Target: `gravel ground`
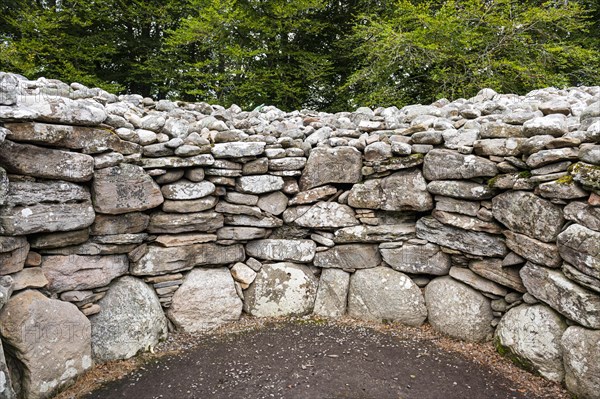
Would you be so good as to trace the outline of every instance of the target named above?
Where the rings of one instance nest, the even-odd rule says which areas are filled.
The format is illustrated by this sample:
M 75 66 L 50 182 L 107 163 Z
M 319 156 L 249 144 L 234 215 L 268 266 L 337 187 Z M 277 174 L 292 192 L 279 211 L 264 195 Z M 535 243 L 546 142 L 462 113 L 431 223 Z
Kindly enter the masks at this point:
M 565 399 L 570 398 L 561 387 L 519 369 L 498 355 L 490 344 L 472 344 L 451 340 L 433 332 L 429 326 L 410 328 L 394 324 L 380 325 L 347 320 L 332 322 L 306 318 L 287 320 L 259 319 L 245 319 L 209 334 L 171 334 L 169 339 L 155 348 L 155 354 L 145 354 L 133 360 L 114 362 L 96 367 L 84 376 L 71 388 L 59 395 L 57 399 L 81 398 L 85 399 L 124 398 L 148 399 L 161 398 L 193 399 L 222 398 L 403 398 L 434 399 L 494 398 Z

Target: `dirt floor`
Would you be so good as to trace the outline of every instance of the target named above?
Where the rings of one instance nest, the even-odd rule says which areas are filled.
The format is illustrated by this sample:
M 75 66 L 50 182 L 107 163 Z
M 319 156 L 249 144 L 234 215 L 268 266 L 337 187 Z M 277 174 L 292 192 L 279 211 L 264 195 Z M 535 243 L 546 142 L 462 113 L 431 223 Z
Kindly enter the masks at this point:
M 373 325 L 351 321 L 328 322 L 312 319 L 299 319 L 282 321 L 246 320 L 209 335 L 172 334 L 168 341 L 157 347 L 154 354 L 147 354 L 128 361 L 114 362 L 99 366 L 81 378 L 73 387 L 59 395 L 57 399 L 80 398 L 85 399 L 132 398 L 136 399 L 283 398 L 393 398 L 397 399 L 544 398 L 560 399 L 569 397 L 561 387 L 519 369 L 495 353 L 491 344 L 472 344 L 457 342 L 436 334 L 427 326 L 417 329 L 394 325 Z

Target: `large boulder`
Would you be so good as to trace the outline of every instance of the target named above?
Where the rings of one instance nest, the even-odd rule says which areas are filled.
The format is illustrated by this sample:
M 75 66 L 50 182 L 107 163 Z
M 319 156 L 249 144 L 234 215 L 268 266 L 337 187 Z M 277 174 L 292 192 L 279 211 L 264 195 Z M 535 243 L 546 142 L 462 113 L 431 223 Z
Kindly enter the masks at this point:
M 449 277 L 439 277 L 430 282 L 425 289 L 425 296 L 429 317 L 429 322 L 433 328 L 440 332 L 461 340 L 479 342 L 490 338 L 493 331 L 491 324 L 494 317 L 492 312 L 490 300 L 474 289 Z
M 578 224 L 573 224 L 558 235 L 557 243 L 560 256 L 567 262 L 583 273 L 600 280 L 600 233 Z
M 265 264 L 257 274 L 256 279 L 245 292 L 244 307 L 245 312 L 258 317 L 273 317 L 299 315 L 303 315 L 311 313 L 314 307 L 317 291 L 318 281 L 308 266 L 300 264 L 288 263 L 277 263 L 273 264 Z
M 335 318 L 341 317 L 346 313 L 348 292 L 350 280 L 350 274 L 340 269 L 324 269 L 321 274 L 318 287 L 314 309 L 314 314 L 322 317 Z
M 565 320 L 556 312 L 547 306 L 539 304 L 534 306 L 523 305 L 510 309 L 502 318 L 495 332 L 496 346 L 501 353 L 507 356 L 516 364 L 531 371 L 539 373 L 542 377 L 561 383 L 564 377 L 563 354 L 561 343 L 562 336 L 567 327 Z
M 507 227 L 514 232 L 524 234 L 544 242 L 550 242 L 555 240 L 565 222 L 561 208 L 547 200 L 541 198 L 530 192 L 520 191 L 508 191 L 493 198 L 492 202 L 493 204 L 492 210 L 494 218 L 501 222 Z
M 238 320 L 241 314 L 243 303 L 237 294 L 233 279 L 230 272 L 226 267 L 216 269 L 194 269 L 186 277 L 183 283 L 174 294 L 171 306 L 168 310 L 167 315 L 177 329 L 187 332 L 201 332 L 216 328 L 226 323 Z
M 420 326 L 428 316 L 424 298 L 418 286 L 406 275 L 387 267 L 374 268 L 357 270 L 351 277 L 348 295 L 348 314 L 352 317 L 365 320 L 380 321 L 396 321 L 409 326 Z
M 600 399 L 600 362 L 597 361 L 600 357 L 600 331 L 586 329 L 579 326 L 571 326 L 564 333 L 562 337 L 562 347 L 565 372 L 565 383 L 567 388 L 572 395 L 577 398 L 596 399 Z
M 476 177 L 492 177 L 498 174 L 496 163 L 484 158 L 473 155 L 464 155 L 452 150 L 440 149 L 435 149 L 427 153 L 424 159 L 423 170 L 423 174 L 427 180 L 453 180 L 470 179 Z
M 355 183 L 359 182 L 362 176 L 361 170 L 362 166 L 362 155 L 356 148 L 347 146 L 333 148 L 319 147 L 312 150 L 309 157 L 300 179 L 300 190 L 305 191 L 309 189 L 330 183 Z
M 90 322 L 73 304 L 47 298 L 38 291 L 25 290 L 12 297 L 0 313 L 1 334 L 10 363 L 17 367 L 10 371 L 19 373 L 12 375 L 13 384 L 19 398 L 35 399 L 50 398 L 55 392 L 69 383 L 92 366 Z
M 159 187 L 149 175 L 145 173 L 141 167 L 129 164 L 123 164 L 113 167 L 101 169 L 95 172 L 92 187 L 92 196 L 95 210 L 100 213 L 111 214 L 120 214 L 146 210 L 159 206 L 164 200 Z
M 568 318 L 588 328 L 600 329 L 600 296 L 596 293 L 583 288 L 569 279 L 559 270 L 548 269 L 529 262 L 519 271 L 528 293 L 547 304 Z
M 48 289 L 50 292 L 57 293 L 74 290 L 83 290 L 106 286 L 115 278 L 127 274 L 129 263 L 126 255 L 96 256 L 84 256 L 76 255 L 62 256 L 59 255 L 55 256 L 42 256 L 42 270 L 48 281 Z
M 113 283 L 105 296 L 98 303 L 102 310 L 97 314 L 90 316 L 92 336 L 92 346 L 94 359 L 101 362 L 113 360 L 130 358 L 140 351 L 147 350 L 157 344 L 160 339 L 166 338 L 167 330 L 167 322 L 158 298 L 154 290 L 141 280 L 130 276 L 125 276 Z

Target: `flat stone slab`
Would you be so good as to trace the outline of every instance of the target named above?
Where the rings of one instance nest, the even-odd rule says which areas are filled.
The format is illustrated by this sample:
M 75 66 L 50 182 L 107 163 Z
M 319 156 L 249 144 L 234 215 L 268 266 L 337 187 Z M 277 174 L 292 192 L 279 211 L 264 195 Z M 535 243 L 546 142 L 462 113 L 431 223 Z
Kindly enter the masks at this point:
M 261 259 L 275 261 L 287 261 L 303 263 L 308 263 L 312 261 L 315 255 L 316 243 L 311 240 L 295 240 L 275 239 L 254 240 L 245 245 L 246 251 L 249 256 Z

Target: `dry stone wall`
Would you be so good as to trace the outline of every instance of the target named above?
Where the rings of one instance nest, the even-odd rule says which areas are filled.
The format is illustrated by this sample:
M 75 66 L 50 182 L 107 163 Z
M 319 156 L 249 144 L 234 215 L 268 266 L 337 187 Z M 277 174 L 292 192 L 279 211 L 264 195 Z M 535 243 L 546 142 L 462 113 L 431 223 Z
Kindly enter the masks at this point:
M 0 73 L 0 307 L 0 398 L 47 398 L 97 362 L 127 358 L 151 348 L 173 328 L 196 333 L 239 319 L 243 313 L 257 317 L 303 315 L 396 321 L 415 327 L 427 322 L 442 333 L 468 341 L 495 340 L 498 350 L 550 380 L 562 382 L 580 398 L 600 398 L 600 158 L 600 87 L 537 90 L 524 96 L 503 95 L 486 88 L 473 98 L 416 105 L 330 114 L 304 110 L 287 113 L 268 105 L 249 111 L 206 104 L 158 101 L 135 95 L 115 96 L 104 91 L 47 79 L 31 81 L 17 75 Z

